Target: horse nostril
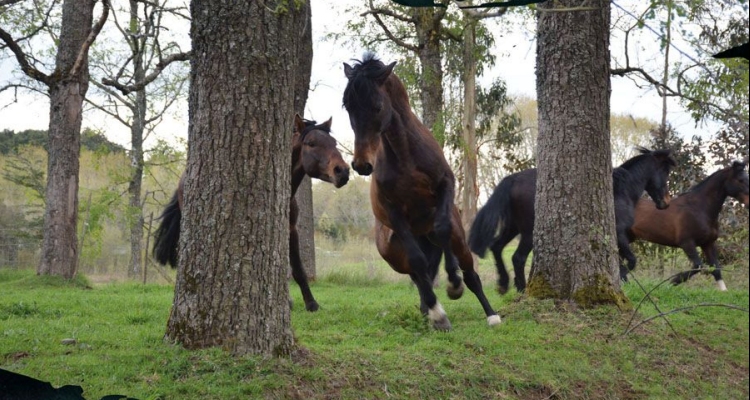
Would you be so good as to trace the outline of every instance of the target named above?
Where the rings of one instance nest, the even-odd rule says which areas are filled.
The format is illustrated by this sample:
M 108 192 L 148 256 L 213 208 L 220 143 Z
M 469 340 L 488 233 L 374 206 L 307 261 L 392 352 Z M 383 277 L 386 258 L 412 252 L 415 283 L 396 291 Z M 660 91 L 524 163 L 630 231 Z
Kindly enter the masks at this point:
M 372 165 L 369 163 L 358 163 L 352 162 L 352 167 L 357 173 L 361 175 L 366 176 L 370 175 L 372 173 L 373 169 Z

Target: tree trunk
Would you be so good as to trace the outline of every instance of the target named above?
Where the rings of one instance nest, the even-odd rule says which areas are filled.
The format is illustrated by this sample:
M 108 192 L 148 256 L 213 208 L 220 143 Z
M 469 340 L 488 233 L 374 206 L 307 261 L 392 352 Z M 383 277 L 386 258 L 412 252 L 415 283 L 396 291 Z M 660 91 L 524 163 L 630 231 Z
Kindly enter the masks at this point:
M 297 190 L 296 197 L 299 213 L 296 227 L 299 235 L 300 256 L 302 264 L 309 279 L 314 280 L 316 276 L 313 206 L 312 185 L 311 179 L 306 176 Z M 302 40 L 298 43 L 297 59 L 299 63 L 295 84 L 295 103 L 294 108 L 297 113 L 304 117 L 304 113 L 310 84 L 313 54 L 310 4 L 308 0 L 304 5 L 305 9 L 305 20 L 304 29 L 298 30 Z M 325 115 L 319 118 L 326 119 Z
M 442 82 L 443 74 L 440 41 L 442 21 L 445 11 L 440 8 L 425 7 L 427 8 L 415 8 L 414 14 L 417 21 L 416 28 L 420 46 L 417 52 L 421 67 L 420 86 L 420 97 L 422 113 L 422 121 L 431 131 L 441 145 L 445 142 L 443 115 L 443 91 Z
M 537 61 L 537 93 L 539 113 L 538 172 L 535 211 L 533 268 L 528 290 L 530 296 L 572 300 L 583 306 L 599 304 L 619 304 L 624 298 L 620 285 L 615 235 L 609 127 L 609 27 L 610 3 L 606 0 L 593 0 L 583 3 L 576 0 L 560 0 L 540 4 L 538 14 Z M 580 10 L 591 7 L 596 10 Z
M 237 355 L 250 354 L 273 356 L 288 354 L 293 346 L 286 274 L 289 257 L 288 245 L 291 159 L 289 155 L 294 111 L 294 97 L 299 29 L 305 22 L 305 13 L 288 2 L 289 9 L 273 8 L 273 3 L 249 3 L 203 2 L 195 0 L 191 2 L 191 34 L 192 42 L 189 141 L 180 250 L 181 267 L 178 271 L 173 306 L 165 335 L 189 349 L 220 346 Z
M 464 29 L 463 46 L 464 54 L 464 69 L 463 73 L 464 93 L 463 129 L 464 148 L 463 181 L 461 216 L 464 227 L 467 231 L 477 212 L 478 187 L 477 182 L 477 149 L 475 131 L 476 103 L 476 62 L 474 55 L 476 21 L 466 14 L 467 24 Z
M 36 273 L 40 275 L 57 275 L 70 279 L 75 275 L 78 260 L 77 229 L 80 139 L 80 133 L 82 118 L 82 104 L 88 88 L 88 63 L 86 59 L 76 75 L 69 74 L 92 27 L 94 0 L 75 1 L 67 0 L 63 2 L 62 21 L 56 64 L 56 69 L 63 78 L 55 80 L 49 83 L 50 111 L 46 200 L 44 219 L 44 236 L 39 266 Z
M 131 178 L 128 188 L 129 198 L 129 214 L 131 253 L 130 266 L 128 270 L 128 277 L 139 277 L 142 264 L 143 216 L 143 211 L 141 199 L 142 181 L 144 167 L 143 144 L 147 106 L 147 96 L 145 88 L 136 92 L 131 129 L 131 149 L 130 153 L 131 171 Z M 136 82 L 141 82 L 145 80 L 144 55 L 146 49 L 140 46 L 142 42 L 137 38 L 132 38 L 131 48 L 133 53 L 133 77 Z M 130 21 L 131 33 L 139 32 L 138 3 L 134 0 L 130 0 Z

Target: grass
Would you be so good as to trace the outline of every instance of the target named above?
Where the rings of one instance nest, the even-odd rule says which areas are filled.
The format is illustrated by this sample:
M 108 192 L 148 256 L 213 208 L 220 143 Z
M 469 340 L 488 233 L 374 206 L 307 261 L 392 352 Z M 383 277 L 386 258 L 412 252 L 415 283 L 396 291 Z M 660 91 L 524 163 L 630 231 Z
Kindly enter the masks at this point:
M 288 358 L 232 357 L 218 348 L 191 352 L 162 341 L 174 290 L 170 285 L 125 283 L 93 284 L 83 277 L 69 283 L 55 278 L 35 276 L 32 271 L 0 270 L 0 368 L 48 381 L 55 387 L 71 384 L 83 387 L 86 399 L 97 399 L 113 393 L 141 399 L 230 399 L 249 398 L 310 399 L 349 398 L 512 399 L 748 399 L 749 349 L 748 286 L 738 287 L 727 273 L 728 292 L 717 292 L 710 279 L 696 277 L 687 285 L 658 287 L 651 296 L 661 311 L 706 304 L 737 306 L 745 311 L 723 306 L 702 306 L 668 315 L 668 322 L 659 317 L 624 334 L 646 318 L 659 313 L 650 302 L 644 302 L 637 314 L 605 308 L 584 311 L 519 296 L 514 290 L 502 297 L 494 289 L 494 267 L 489 259 L 480 262 L 487 297 L 503 318 L 503 324 L 489 329 L 479 304 L 468 290 L 460 301 L 448 301 L 443 282 L 437 293 L 453 324 L 453 332 L 443 333 L 431 330 L 418 311 L 418 293 L 405 277 L 395 274 L 364 246 L 347 247 L 319 255 L 318 277 L 312 288 L 322 309 L 316 313 L 305 312 L 297 286 L 289 287 L 295 306 L 291 318 L 298 349 Z M 646 288 L 655 287 L 662 279 L 645 261 L 637 280 Z M 644 295 L 636 283 L 629 283 L 623 288 L 636 306 Z M 63 339 L 76 339 L 73 344 L 63 344 Z

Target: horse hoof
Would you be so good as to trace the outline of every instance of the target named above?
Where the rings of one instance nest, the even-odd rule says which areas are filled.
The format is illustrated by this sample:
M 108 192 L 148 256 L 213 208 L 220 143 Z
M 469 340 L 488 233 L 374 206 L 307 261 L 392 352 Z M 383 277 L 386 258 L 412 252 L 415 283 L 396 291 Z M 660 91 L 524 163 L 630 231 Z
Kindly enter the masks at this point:
M 723 291 L 727 291 L 727 288 L 723 280 L 718 280 L 717 282 L 718 290 Z
M 440 303 L 436 303 L 428 312 L 428 317 L 432 322 L 433 328 L 439 331 L 450 331 L 452 328 L 451 324 L 445 312 Z
M 447 332 L 452 330 L 452 326 L 450 322 L 447 317 L 448 316 L 444 316 L 441 320 L 433 321 L 433 328 L 438 331 Z
M 315 301 L 311 301 L 313 302 L 306 303 L 306 310 L 310 312 L 314 312 L 319 310 L 319 306 L 317 302 Z
M 497 290 L 500 295 L 505 295 L 508 291 L 508 287 L 506 286 L 498 285 Z
M 499 325 L 501 323 L 501 319 L 499 315 L 492 315 L 487 317 L 487 321 L 490 327 L 491 326 Z
M 449 283 L 446 288 L 446 292 L 449 298 L 453 300 L 459 299 L 463 295 L 464 289 L 464 285 L 462 280 L 460 284 L 458 287 L 453 287 L 453 285 Z

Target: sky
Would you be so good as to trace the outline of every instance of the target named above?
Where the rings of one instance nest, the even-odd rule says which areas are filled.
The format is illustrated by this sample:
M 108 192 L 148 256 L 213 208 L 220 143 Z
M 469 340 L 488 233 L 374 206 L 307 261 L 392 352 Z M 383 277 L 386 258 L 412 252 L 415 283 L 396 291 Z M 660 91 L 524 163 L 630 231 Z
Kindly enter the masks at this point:
M 332 134 L 345 145 L 353 141 L 353 134 L 341 100 L 346 81 L 343 71 L 343 64 L 361 58 L 366 49 L 349 49 L 341 44 L 323 40 L 325 34 L 342 26 L 344 22 L 352 17 L 342 13 L 344 1 L 312 0 L 314 54 L 311 84 L 305 118 L 321 121 L 333 117 Z M 513 24 L 512 31 L 503 33 L 497 40 L 495 53 L 498 57 L 496 66 L 480 78 L 480 82 L 499 77 L 505 80 L 510 94 L 535 98 L 535 43 L 533 35 L 533 22 Z M 43 96 L 19 94 L 17 102 L 9 105 L 13 98 L 10 92 L 0 93 L 0 115 L 0 130 L 48 129 L 49 103 Z M 611 113 L 644 117 L 657 121 L 661 120 L 662 100 L 653 89 L 637 87 L 629 78 L 612 77 Z M 668 121 L 687 138 L 696 134 L 704 136 L 716 130 L 714 126 L 697 127 L 689 115 L 675 99 L 670 99 L 668 107 Z M 85 113 L 83 126 L 105 131 L 109 139 L 124 146 L 129 146 L 129 133 L 122 125 L 92 113 Z M 176 137 L 187 139 L 187 107 L 183 105 L 175 118 L 169 119 L 157 128 L 158 137 L 170 141 Z M 637 48 L 639 59 L 659 61 L 660 53 L 654 44 L 658 39 L 653 33 L 644 32 Z M 8 80 L 13 65 L 7 61 L 0 63 L 0 84 Z M 622 54 L 622 40 L 613 36 L 610 47 L 614 58 Z M 381 59 L 386 63 L 399 60 L 386 54 L 380 54 Z M 622 0 L 617 3 L 638 3 L 633 1 Z

